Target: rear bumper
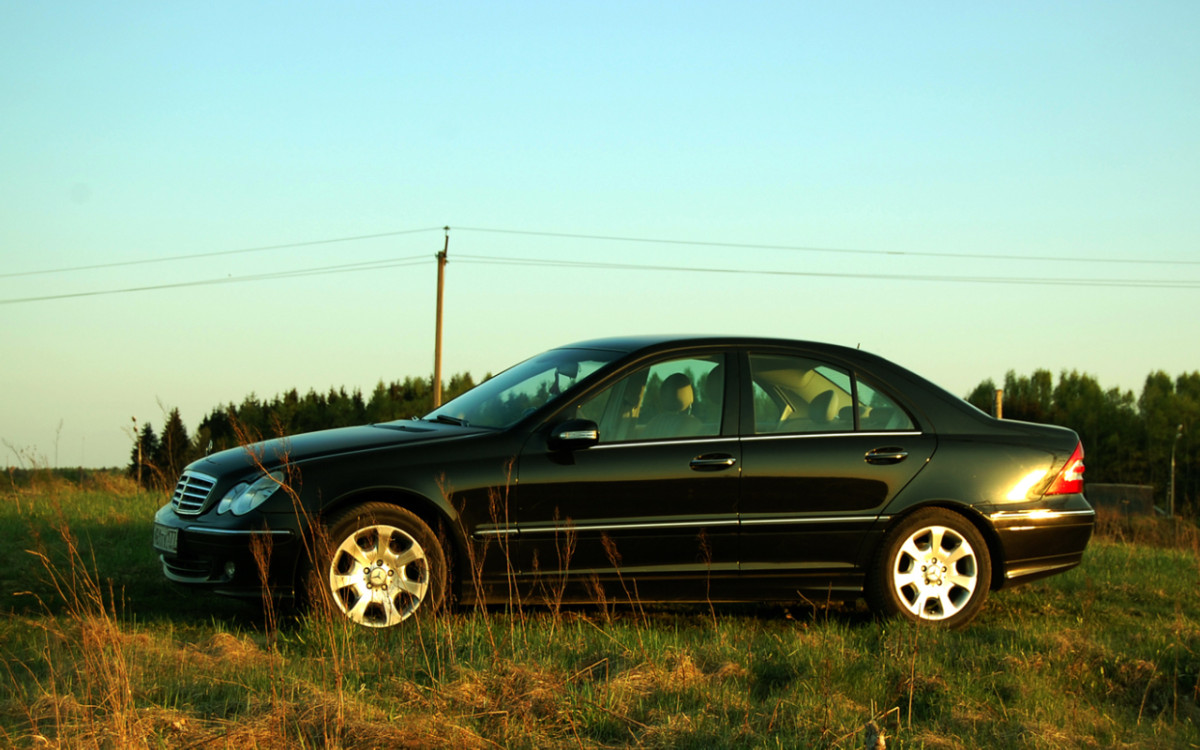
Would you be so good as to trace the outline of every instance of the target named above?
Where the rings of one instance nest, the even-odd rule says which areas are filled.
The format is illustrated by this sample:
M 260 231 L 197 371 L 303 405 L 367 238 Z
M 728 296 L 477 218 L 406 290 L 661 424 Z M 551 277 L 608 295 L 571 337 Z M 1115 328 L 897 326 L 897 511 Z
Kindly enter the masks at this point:
M 1003 551 L 1004 569 L 997 572 L 996 587 L 1001 588 L 1035 580 L 1062 572 L 1079 565 L 1094 529 L 1095 512 L 1081 495 L 1076 495 L 1073 500 L 1060 508 L 993 512 L 989 517 Z

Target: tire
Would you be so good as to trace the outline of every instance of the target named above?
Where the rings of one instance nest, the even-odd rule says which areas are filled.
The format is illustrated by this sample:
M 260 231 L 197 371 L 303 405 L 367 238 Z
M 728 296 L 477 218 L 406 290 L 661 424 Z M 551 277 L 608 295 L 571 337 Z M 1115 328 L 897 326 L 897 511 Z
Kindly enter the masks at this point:
M 932 508 L 917 512 L 902 521 L 885 536 L 873 564 L 866 593 L 869 605 L 880 616 L 893 617 L 950 628 L 963 627 L 977 615 L 987 598 L 991 581 L 991 562 L 986 542 L 977 528 L 960 514 L 942 508 Z
M 350 508 L 331 518 L 324 528 L 325 538 L 318 541 L 318 554 L 310 571 L 309 582 L 311 597 L 333 614 L 343 616 L 356 624 L 372 628 L 387 628 L 395 626 L 418 613 L 426 614 L 439 610 L 445 599 L 447 570 L 444 551 L 437 537 L 426 523 L 410 511 L 387 503 L 371 502 Z

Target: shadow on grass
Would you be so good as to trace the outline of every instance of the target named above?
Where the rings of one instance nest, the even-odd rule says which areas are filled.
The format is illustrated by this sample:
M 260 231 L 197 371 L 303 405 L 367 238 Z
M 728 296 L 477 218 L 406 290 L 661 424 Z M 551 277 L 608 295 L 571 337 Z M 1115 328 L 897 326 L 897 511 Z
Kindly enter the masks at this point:
M 42 517 L 26 517 L 14 521 L 7 517 L 3 525 L 9 541 L 0 547 L 0 612 L 20 616 L 62 615 L 68 608 L 70 599 L 82 592 L 83 587 L 95 585 L 112 612 L 123 621 L 142 622 L 172 621 L 180 625 L 218 621 L 230 626 L 260 630 L 265 622 L 260 600 L 244 601 L 191 590 L 165 580 L 159 559 L 151 543 L 151 522 L 104 523 L 95 521 L 72 521 L 69 526 Z

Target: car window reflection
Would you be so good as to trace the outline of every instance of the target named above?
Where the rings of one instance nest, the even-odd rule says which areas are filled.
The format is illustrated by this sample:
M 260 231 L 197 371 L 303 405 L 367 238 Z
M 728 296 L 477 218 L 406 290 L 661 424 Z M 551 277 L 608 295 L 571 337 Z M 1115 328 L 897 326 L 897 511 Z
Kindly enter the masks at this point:
M 855 377 L 849 370 L 802 356 L 751 353 L 749 357 L 752 383 L 755 434 L 790 434 L 850 432 L 856 429 L 873 431 L 914 430 L 914 423 L 905 411 L 888 396 Z
M 425 420 L 448 421 L 477 427 L 504 428 L 514 424 L 536 410 L 568 393 L 579 382 L 616 357 L 617 353 L 603 350 L 561 349 L 550 351 L 521 363 L 499 374 L 427 415 Z
M 579 405 L 576 412 L 579 416 L 599 423 L 601 443 L 713 436 L 720 434 L 724 397 L 724 355 L 678 358 L 657 363 L 637 370 Z

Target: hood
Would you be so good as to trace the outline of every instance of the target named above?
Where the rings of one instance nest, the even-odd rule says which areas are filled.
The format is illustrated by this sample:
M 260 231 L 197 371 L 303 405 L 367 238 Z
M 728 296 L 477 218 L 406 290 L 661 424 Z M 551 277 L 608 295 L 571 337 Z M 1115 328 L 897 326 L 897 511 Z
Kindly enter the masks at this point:
M 262 468 L 271 469 L 285 463 L 300 463 L 329 456 L 422 443 L 431 441 L 466 437 L 491 431 L 482 429 L 428 421 L 403 420 L 391 422 L 318 431 L 279 438 L 221 451 L 188 464 L 188 470 L 218 477 L 228 473 L 249 470 L 261 464 Z

